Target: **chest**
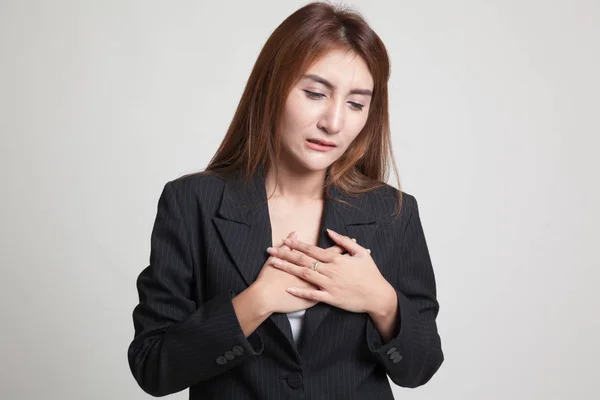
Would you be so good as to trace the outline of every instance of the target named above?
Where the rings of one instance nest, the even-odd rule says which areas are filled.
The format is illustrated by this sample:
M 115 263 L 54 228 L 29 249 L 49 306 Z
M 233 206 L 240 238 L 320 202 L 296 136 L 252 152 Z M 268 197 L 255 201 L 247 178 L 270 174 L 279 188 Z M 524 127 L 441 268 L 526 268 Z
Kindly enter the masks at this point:
M 287 205 L 281 202 L 274 201 L 274 202 L 269 201 L 269 212 L 272 234 L 272 245 L 276 247 L 281 245 L 283 239 L 287 237 L 292 231 L 296 231 L 298 240 L 314 245 L 318 245 L 319 230 L 322 222 L 323 212 L 323 202 L 321 201 L 300 207 Z

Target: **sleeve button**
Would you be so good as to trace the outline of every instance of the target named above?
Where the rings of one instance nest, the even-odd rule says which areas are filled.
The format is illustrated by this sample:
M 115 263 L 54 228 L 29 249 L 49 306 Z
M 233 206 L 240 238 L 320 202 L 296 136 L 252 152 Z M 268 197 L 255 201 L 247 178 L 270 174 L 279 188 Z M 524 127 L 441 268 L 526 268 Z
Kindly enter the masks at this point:
M 221 356 L 219 356 L 216 360 L 216 361 L 219 365 L 223 365 L 223 364 L 227 363 L 227 361 L 225 357 Z
M 227 360 L 233 360 L 235 357 L 234 353 L 231 351 L 226 351 L 224 355 Z
M 237 345 L 232 349 L 232 350 L 235 355 L 239 356 L 243 354 L 244 350 L 241 346 Z
M 403 358 L 404 357 L 397 352 L 395 352 L 391 354 L 390 359 L 392 359 L 393 363 L 397 363 L 401 361 Z

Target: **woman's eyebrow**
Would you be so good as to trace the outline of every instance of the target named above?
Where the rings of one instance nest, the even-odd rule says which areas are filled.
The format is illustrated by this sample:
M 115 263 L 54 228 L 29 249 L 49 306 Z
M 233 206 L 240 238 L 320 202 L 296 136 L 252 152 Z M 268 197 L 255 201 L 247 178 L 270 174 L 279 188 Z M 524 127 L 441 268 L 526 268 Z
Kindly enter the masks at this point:
M 333 84 L 324 78 L 315 74 L 306 74 L 301 77 L 303 79 L 309 79 L 322 84 L 331 90 L 335 90 L 337 88 Z M 363 95 L 372 96 L 372 91 L 367 89 L 352 89 L 349 94 L 358 94 Z

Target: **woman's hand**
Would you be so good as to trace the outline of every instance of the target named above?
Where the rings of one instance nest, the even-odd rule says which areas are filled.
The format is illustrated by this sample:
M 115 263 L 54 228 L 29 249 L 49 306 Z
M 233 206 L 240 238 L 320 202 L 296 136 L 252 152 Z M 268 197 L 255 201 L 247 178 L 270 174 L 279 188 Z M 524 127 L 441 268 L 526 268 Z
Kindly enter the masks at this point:
M 341 247 L 347 250 L 348 254 L 340 254 L 290 238 L 286 239 L 285 243 L 289 248 L 270 249 L 269 252 L 273 258 L 273 266 L 298 277 L 318 287 L 319 289 L 298 288 L 294 287 L 288 288 L 288 292 L 301 298 L 324 302 L 351 312 L 364 312 L 368 313 L 381 312 L 381 307 L 394 304 L 393 299 L 397 296 L 394 289 L 383 277 L 370 255 L 370 251 L 357 244 L 353 239 L 328 230 L 331 238 Z M 316 271 L 311 268 L 316 261 L 320 261 Z
M 286 273 L 277 268 L 273 265 L 274 257 L 269 257 L 263 266 L 253 285 L 258 289 L 264 299 L 265 307 L 269 313 L 274 312 L 287 313 L 310 308 L 319 301 L 311 299 L 294 296 L 285 290 L 289 287 L 295 287 L 307 290 L 315 290 L 319 288 L 298 277 Z M 325 250 L 333 255 L 342 253 L 344 249 L 338 246 L 333 246 Z M 293 251 L 282 241 L 277 249 L 284 251 Z M 291 232 L 286 239 L 294 239 L 295 232 Z

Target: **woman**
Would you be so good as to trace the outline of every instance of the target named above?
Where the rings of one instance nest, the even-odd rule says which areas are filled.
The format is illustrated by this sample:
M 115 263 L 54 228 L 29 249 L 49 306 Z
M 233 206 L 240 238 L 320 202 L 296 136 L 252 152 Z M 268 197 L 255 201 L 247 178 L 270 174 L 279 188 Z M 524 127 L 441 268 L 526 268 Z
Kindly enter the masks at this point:
M 292 14 L 274 31 L 258 57 L 229 130 L 206 170 L 167 182 L 160 197 L 151 240 L 150 265 L 140 274 L 137 283 L 140 301 L 133 313 L 135 335 L 128 352 L 130 368 L 140 386 L 155 397 L 190 388 L 190 399 L 394 399 L 387 377 L 400 386 L 415 387 L 426 383 L 442 364 L 443 356 L 435 320 L 439 309 L 433 272 L 415 198 L 384 183 L 387 172 L 386 156 L 391 155 L 387 93 L 389 62 L 384 45 L 359 14 L 323 3 L 311 3 Z

